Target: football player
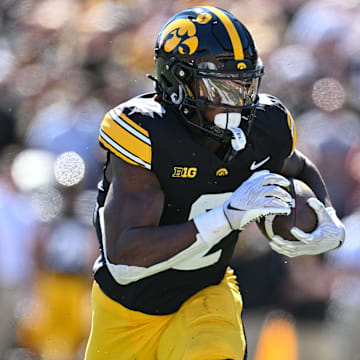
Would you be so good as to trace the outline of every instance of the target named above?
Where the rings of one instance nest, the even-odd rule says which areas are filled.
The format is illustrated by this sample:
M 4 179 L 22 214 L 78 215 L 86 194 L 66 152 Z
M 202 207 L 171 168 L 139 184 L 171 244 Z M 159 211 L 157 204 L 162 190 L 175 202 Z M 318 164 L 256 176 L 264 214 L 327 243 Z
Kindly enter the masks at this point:
M 93 323 L 86 354 L 86 360 L 116 359 L 173 360 L 246 359 L 246 344 L 241 317 L 242 302 L 235 276 L 229 265 L 239 231 L 258 218 L 271 214 L 289 214 L 294 201 L 286 190 L 289 175 L 303 180 L 314 190 L 319 200 L 314 199 L 311 204 L 319 216 L 318 228 L 311 234 L 305 234 L 294 228 L 294 233 L 301 241 L 295 243 L 276 237 L 270 243 L 275 251 L 290 256 L 321 253 L 340 246 L 344 238 L 344 230 L 331 205 L 323 180 L 315 166 L 296 149 L 296 128 L 290 113 L 275 96 L 258 93 L 263 67 L 250 34 L 243 24 L 227 11 L 209 5 L 180 11 L 164 25 L 158 37 L 155 52 L 155 92 L 135 97 L 109 111 L 101 124 L 100 142 L 108 154 L 99 191 L 94 220 L 100 242 L 101 254 L 94 267 L 95 279 L 93 290 Z

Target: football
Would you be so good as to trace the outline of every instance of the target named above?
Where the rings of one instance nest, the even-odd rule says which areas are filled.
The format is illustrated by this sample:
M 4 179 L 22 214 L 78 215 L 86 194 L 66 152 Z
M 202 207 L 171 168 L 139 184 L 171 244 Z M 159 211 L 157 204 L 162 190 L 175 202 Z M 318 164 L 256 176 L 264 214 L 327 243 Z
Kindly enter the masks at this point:
M 286 216 L 279 215 L 277 216 L 271 215 L 261 219 L 257 223 L 258 227 L 265 236 L 270 240 L 273 234 L 279 235 L 284 239 L 293 241 L 297 241 L 290 232 L 291 227 L 297 227 L 305 232 L 311 232 L 317 227 L 317 216 L 313 209 L 307 204 L 307 200 L 312 197 L 316 197 L 316 196 L 310 187 L 300 180 L 293 178 L 289 178 L 290 184 L 290 189 L 287 189 L 295 200 L 295 206 L 291 211 L 290 215 Z

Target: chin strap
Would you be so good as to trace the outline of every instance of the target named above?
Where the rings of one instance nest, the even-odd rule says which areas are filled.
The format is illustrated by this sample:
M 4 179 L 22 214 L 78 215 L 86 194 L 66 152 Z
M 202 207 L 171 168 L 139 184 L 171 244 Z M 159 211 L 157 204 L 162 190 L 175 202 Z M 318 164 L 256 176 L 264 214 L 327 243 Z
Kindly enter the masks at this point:
M 244 149 L 246 145 L 247 141 L 246 136 L 243 130 L 239 127 L 241 123 L 242 117 L 241 113 L 217 113 L 214 118 L 214 123 L 217 127 L 225 130 L 229 130 L 232 134 L 231 144 L 233 149 L 237 152 Z
M 240 128 L 229 128 L 233 135 L 231 142 L 232 147 L 236 152 L 242 150 L 246 147 L 247 139 L 246 141 L 246 136 L 242 129 Z

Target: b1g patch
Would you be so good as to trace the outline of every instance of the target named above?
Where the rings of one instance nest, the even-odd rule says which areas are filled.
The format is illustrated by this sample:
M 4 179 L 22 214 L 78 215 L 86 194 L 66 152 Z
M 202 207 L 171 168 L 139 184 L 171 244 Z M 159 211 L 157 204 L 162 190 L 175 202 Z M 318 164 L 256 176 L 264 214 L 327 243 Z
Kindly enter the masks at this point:
M 175 166 L 174 165 L 173 170 L 171 177 L 174 178 L 195 178 L 197 175 L 198 169 L 194 167 L 185 167 Z

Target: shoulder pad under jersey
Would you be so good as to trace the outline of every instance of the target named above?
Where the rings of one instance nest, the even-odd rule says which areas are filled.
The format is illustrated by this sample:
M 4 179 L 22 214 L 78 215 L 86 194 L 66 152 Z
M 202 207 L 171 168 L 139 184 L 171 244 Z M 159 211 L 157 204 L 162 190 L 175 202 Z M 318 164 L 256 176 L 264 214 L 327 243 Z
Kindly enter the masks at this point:
M 296 128 L 295 123 L 292 116 L 290 112 L 280 100 L 276 97 L 272 95 L 266 94 L 259 94 L 259 103 L 257 107 L 258 110 L 262 110 L 271 113 L 276 113 L 276 119 L 284 119 L 284 121 L 287 126 L 292 143 L 291 147 L 290 156 L 293 152 L 296 144 L 297 136 Z
M 103 147 L 130 164 L 142 166 L 150 170 L 152 157 L 151 140 L 146 124 L 149 119 L 153 119 L 156 116 L 162 117 L 165 112 L 163 107 L 151 97 L 145 95 L 133 98 L 115 107 L 106 114 L 101 124 L 99 139 L 100 143 Z

